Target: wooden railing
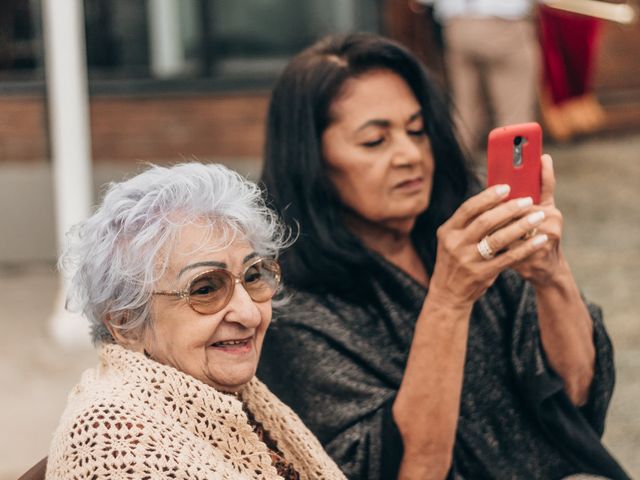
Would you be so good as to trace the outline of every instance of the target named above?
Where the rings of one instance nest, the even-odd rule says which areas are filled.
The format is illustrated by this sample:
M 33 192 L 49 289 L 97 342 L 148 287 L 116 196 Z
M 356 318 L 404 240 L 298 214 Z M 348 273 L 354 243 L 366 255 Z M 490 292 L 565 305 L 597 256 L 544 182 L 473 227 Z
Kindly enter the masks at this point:
M 544 4 L 553 8 L 569 12 L 593 17 L 618 23 L 627 25 L 635 23 L 638 19 L 638 8 L 636 3 L 629 2 L 623 3 L 613 3 L 597 0 L 543 0 Z

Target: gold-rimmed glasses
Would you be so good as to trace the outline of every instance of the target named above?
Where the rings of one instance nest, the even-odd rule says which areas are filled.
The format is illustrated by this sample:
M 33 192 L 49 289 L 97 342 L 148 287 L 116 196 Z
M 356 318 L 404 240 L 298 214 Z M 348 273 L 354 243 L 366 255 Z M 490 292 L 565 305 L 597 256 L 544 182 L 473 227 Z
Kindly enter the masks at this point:
M 225 268 L 217 268 L 201 272 L 191 279 L 184 290 L 158 291 L 151 292 L 155 295 L 175 296 L 185 299 L 191 308 L 198 313 L 210 315 L 219 312 L 231 301 L 236 283 L 241 283 L 252 300 L 256 302 L 263 302 L 272 298 L 276 291 L 279 284 L 281 275 L 279 264 L 273 259 L 258 257 L 244 268 L 241 275 L 237 276 Z

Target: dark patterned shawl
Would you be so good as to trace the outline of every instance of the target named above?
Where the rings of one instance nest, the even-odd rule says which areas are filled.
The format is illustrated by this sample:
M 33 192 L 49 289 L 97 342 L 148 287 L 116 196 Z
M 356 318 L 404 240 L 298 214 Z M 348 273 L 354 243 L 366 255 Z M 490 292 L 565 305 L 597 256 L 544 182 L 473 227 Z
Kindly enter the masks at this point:
M 600 443 L 606 412 L 614 385 L 613 347 L 604 328 L 600 308 L 590 305 L 597 359 L 595 374 L 588 403 L 580 409 L 574 407 L 564 393 L 562 380 L 549 368 L 541 346 L 533 288 L 513 271 L 504 272 L 474 307 L 470 324 L 468 346 L 451 478 L 462 479 L 554 479 L 580 472 L 605 475 L 615 479 L 629 478 Z M 266 337 L 258 375 L 284 402 L 291 406 L 318 438 L 350 479 L 394 479 L 402 456 L 402 442 L 391 416 L 391 407 L 402 379 L 415 323 L 427 291 L 401 270 L 377 256 L 375 275 L 366 281 L 372 286 L 367 302 L 355 301 L 344 296 L 291 292 L 291 301 L 276 317 Z

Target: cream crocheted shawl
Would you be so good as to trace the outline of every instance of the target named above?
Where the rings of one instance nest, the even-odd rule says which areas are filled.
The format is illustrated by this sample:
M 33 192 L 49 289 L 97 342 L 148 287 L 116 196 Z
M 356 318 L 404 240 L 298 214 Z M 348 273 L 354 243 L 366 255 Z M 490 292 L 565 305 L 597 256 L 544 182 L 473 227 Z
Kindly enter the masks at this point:
M 100 348 L 100 365 L 84 373 L 79 384 L 73 389 L 51 445 L 46 479 L 110 478 L 115 479 L 279 479 L 266 447 L 255 435 L 239 400 L 231 395 L 223 394 L 188 375 L 116 345 L 106 345 Z M 302 479 L 345 479 L 343 475 L 312 434 L 293 411 L 277 399 L 261 382 L 254 378 L 242 391 L 242 400 L 275 441 L 287 460 L 292 463 Z

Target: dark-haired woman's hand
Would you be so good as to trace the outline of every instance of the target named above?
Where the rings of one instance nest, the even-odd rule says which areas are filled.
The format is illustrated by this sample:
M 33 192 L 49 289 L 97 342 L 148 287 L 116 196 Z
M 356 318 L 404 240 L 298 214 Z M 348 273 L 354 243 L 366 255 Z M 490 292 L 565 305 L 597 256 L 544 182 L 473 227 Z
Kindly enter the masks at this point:
M 563 274 L 567 266 L 562 255 L 560 244 L 563 228 L 563 218 L 561 212 L 556 208 L 554 199 L 555 183 L 555 176 L 551 156 L 544 154 L 541 159 L 542 167 L 542 185 L 539 209 L 544 212 L 544 220 L 527 234 L 531 236 L 531 232 L 547 235 L 548 241 L 537 251 L 513 266 L 519 272 L 521 276 L 528 280 L 536 287 L 550 283 L 557 276 Z
M 539 208 L 544 212 L 545 218 L 537 227 L 536 235 L 544 235 L 549 238 L 538 250 L 514 265 L 515 269 L 534 286 L 540 335 L 547 361 L 556 373 L 562 377 L 567 395 L 575 405 L 583 405 L 587 402 L 595 366 L 595 347 L 593 343 L 593 326 L 591 318 L 560 246 L 563 222 L 562 215 L 555 205 L 554 196 L 555 180 L 551 156 L 542 155 L 542 188 Z M 516 249 L 519 242 L 515 242 L 512 248 Z
M 542 235 L 520 242 L 525 234 L 542 221 L 543 215 L 529 198 L 504 201 L 510 189 L 505 185 L 499 185 L 485 190 L 466 201 L 438 231 L 438 248 L 434 271 L 430 279 L 429 290 L 417 321 L 405 372 L 392 412 L 403 439 L 404 451 L 399 479 L 445 478 L 451 466 L 456 427 L 458 420 L 469 325 L 473 302 L 485 292 L 500 272 L 534 254 L 544 247 L 547 237 Z
M 458 306 L 467 307 L 481 296 L 503 270 L 516 265 L 533 270 L 541 266 L 537 264 L 527 264 L 523 262 L 538 252 L 545 251 L 540 257 L 549 255 L 547 247 L 548 237 L 544 232 L 522 241 L 521 239 L 534 228 L 541 224 L 547 214 L 545 209 L 533 205 L 530 197 L 503 201 L 510 191 L 508 185 L 499 185 L 487 189 L 466 201 L 438 231 L 438 247 L 435 267 L 430 283 L 429 295 L 434 301 L 454 307 Z

